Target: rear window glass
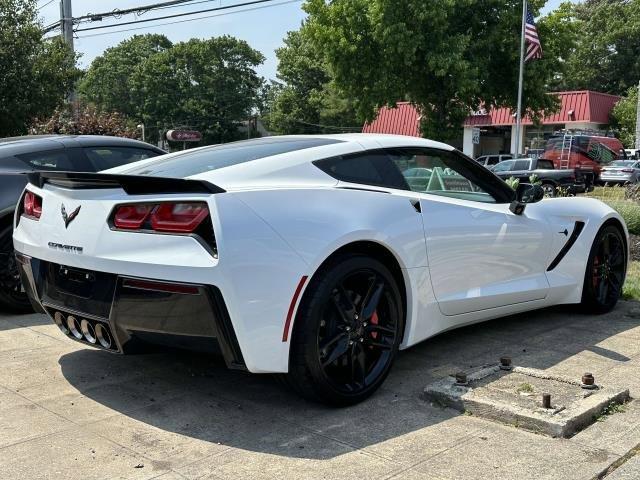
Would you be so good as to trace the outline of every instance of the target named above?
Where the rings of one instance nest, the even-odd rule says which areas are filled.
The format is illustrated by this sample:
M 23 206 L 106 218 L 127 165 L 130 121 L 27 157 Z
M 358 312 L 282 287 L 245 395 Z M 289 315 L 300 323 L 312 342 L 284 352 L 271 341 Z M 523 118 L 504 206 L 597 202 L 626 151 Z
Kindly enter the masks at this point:
M 157 156 L 159 154 L 151 150 L 133 147 L 85 147 L 84 151 L 92 166 L 92 170 L 97 172 L 113 168 Z
M 272 156 L 326 145 L 339 143 L 341 141 L 323 138 L 281 138 L 260 139 L 226 144 L 195 150 L 166 158 L 161 158 L 156 162 L 148 163 L 143 166 L 135 167 L 121 172 L 126 174 L 183 178 L 202 173 Z
M 45 151 L 33 153 L 16 155 L 15 156 L 36 170 L 73 170 L 73 163 L 69 156 L 69 151 L 65 149 L 59 149 L 61 150 L 49 151 Z
M 548 160 L 539 159 L 538 162 L 538 168 L 541 169 L 554 169 L 554 165 L 552 161 Z

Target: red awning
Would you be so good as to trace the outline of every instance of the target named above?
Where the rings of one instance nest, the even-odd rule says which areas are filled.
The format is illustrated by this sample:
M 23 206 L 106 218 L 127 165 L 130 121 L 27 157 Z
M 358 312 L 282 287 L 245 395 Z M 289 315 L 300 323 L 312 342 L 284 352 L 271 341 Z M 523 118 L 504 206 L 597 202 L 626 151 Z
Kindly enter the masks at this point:
M 558 113 L 548 116 L 542 120 L 543 125 L 568 124 L 575 122 L 601 124 L 608 124 L 610 112 L 621 97 L 590 91 L 571 91 L 553 94 L 560 97 L 561 107 Z M 420 136 L 419 129 L 419 115 L 415 107 L 407 102 L 399 102 L 395 108 L 384 107 L 380 110 L 377 118 L 372 123 L 364 125 L 363 133 L 382 133 L 415 136 Z M 515 119 L 511 110 L 507 108 L 492 109 L 485 114 L 475 114 L 468 117 L 463 126 L 510 126 L 515 124 Z M 532 125 L 531 119 L 527 117 L 523 119 L 523 124 Z
M 363 133 L 381 133 L 403 135 L 420 137 L 419 126 L 419 115 L 415 107 L 407 102 L 399 102 L 395 108 L 384 107 L 380 110 L 377 118 L 372 123 L 364 125 Z

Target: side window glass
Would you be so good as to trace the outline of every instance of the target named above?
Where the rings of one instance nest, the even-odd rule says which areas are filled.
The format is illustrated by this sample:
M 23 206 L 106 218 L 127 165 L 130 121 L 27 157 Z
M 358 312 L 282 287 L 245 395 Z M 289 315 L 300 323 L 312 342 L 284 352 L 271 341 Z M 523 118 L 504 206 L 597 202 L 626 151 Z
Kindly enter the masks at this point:
M 91 170 L 96 172 L 101 171 L 153 157 L 158 156 L 154 151 L 140 148 L 130 147 L 86 147 L 83 150 L 91 165 Z
M 397 189 L 408 190 L 407 182 L 390 160 L 386 153 L 376 151 L 343 156 L 314 162 L 314 164 L 326 173 L 341 181 L 366 185 L 379 186 Z M 414 179 L 419 178 L 424 173 L 418 170 L 414 170 L 408 174 L 410 178 Z
M 514 168 L 513 166 L 512 170 L 519 171 L 524 170 L 528 170 L 530 166 L 530 161 L 528 160 L 516 160 L 515 163 Z
M 487 203 L 496 203 L 495 198 L 478 185 L 475 181 L 475 175 L 469 166 L 491 175 L 482 168 L 450 152 L 438 150 L 406 149 L 398 149 L 390 152 L 390 157 L 400 171 L 405 177 L 407 183 L 412 191 Z M 415 175 L 416 171 L 420 172 L 420 176 Z
M 515 162 L 510 160 L 506 161 L 504 161 L 497 164 L 495 168 L 492 170 L 495 172 L 506 172 L 512 170 L 512 168 Z
M 73 170 L 73 164 L 70 158 L 68 150 L 63 149 L 58 150 L 39 152 L 19 155 L 15 156 L 36 170 L 57 170 L 66 171 Z

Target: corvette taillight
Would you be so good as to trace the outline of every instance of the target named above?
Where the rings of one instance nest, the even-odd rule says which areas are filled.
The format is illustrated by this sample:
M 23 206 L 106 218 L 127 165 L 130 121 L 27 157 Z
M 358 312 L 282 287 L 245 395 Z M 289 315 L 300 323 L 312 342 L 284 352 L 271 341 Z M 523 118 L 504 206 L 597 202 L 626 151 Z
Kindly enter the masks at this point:
M 22 211 L 22 215 L 26 216 L 33 219 L 38 220 L 40 219 L 42 212 L 42 198 L 39 196 L 29 191 L 27 191 L 24 196 L 23 200 Z
M 633 173 L 634 171 L 634 169 L 622 169 L 621 171 L 625 173 Z
M 112 219 L 113 226 L 119 229 L 135 231 L 137 230 L 154 231 L 166 233 L 178 233 L 182 234 L 195 232 L 205 219 L 209 217 L 209 211 L 206 203 L 196 202 L 166 202 L 168 203 L 123 205 L 117 207 Z
M 152 212 L 150 219 L 152 229 L 156 231 L 182 233 L 190 233 L 196 230 L 203 220 L 208 217 L 209 213 L 207 205 L 203 203 L 165 203 L 155 207 Z
M 124 205 L 118 207 L 115 213 L 113 220 L 114 226 L 117 228 L 128 230 L 137 230 L 141 229 L 145 221 L 148 217 L 151 211 L 151 207 L 147 205 Z

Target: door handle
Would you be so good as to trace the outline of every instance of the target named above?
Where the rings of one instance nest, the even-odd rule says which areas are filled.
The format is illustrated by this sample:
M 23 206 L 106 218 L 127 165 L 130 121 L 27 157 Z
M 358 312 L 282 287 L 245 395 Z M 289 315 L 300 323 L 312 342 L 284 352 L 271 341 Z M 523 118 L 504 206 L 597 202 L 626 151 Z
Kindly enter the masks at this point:
M 415 210 L 419 213 L 422 213 L 421 204 L 419 200 L 417 199 L 410 199 L 410 202 Z

